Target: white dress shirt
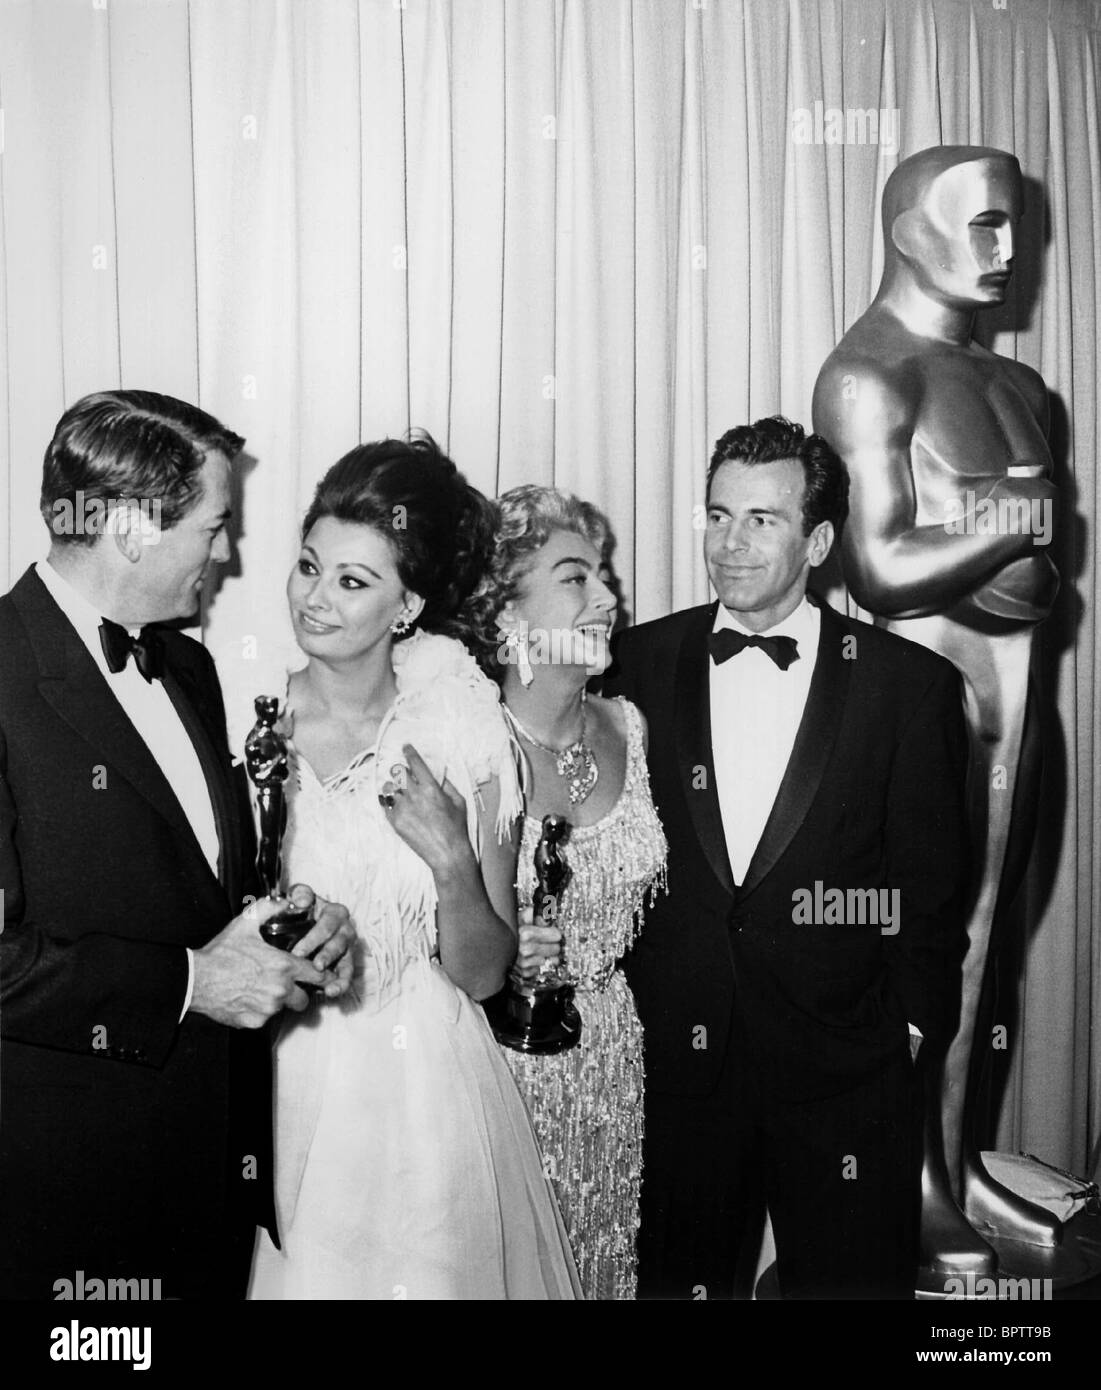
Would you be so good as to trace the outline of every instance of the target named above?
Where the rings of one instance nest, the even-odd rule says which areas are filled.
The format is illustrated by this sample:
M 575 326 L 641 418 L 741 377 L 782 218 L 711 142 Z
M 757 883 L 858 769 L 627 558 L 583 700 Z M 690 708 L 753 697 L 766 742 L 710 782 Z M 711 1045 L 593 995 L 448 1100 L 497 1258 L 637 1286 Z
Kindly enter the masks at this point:
M 219 845 L 214 810 L 199 756 L 161 680 L 146 681 L 131 659 L 119 673 L 109 671 L 98 632 L 104 616 L 46 561 L 39 561 L 35 571 L 68 620 L 169 783 L 214 874 L 218 873 Z M 190 1006 L 193 984 L 193 957 L 188 949 L 189 985 L 180 1018 Z
M 784 672 L 763 649 L 750 647 L 719 665 L 710 660 L 710 719 L 716 786 L 729 860 L 735 883 L 742 884 L 770 813 L 788 764 L 809 691 L 817 657 L 821 614 L 805 597 L 787 618 L 759 635 L 789 635 L 798 643 L 798 659 Z M 750 632 L 720 602 L 713 630 L 728 628 L 745 633 Z
M 710 713 L 716 786 L 728 855 L 735 883 L 742 884 L 783 780 L 806 703 L 817 657 L 821 620 L 819 611 L 805 598 L 786 619 L 758 635 L 786 635 L 797 640 L 799 657 L 785 672 L 762 649 L 750 647 L 719 665 L 710 660 Z M 745 633 L 750 631 L 719 603 L 713 632 L 728 628 Z M 908 1031 L 919 1040 L 923 1035 L 911 1022 Z

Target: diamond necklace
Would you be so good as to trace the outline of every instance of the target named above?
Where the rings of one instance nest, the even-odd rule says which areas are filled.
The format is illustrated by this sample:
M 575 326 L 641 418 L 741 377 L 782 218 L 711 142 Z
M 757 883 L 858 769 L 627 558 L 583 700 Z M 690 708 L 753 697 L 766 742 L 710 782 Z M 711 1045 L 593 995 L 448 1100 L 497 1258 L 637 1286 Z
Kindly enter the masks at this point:
M 581 804 L 590 795 L 598 780 L 599 770 L 594 752 L 585 741 L 587 722 L 587 692 L 583 690 L 581 706 L 581 728 L 578 738 L 565 747 L 560 749 L 549 746 L 534 737 L 518 719 L 506 703 L 503 707 L 509 720 L 524 739 L 555 759 L 556 773 L 566 781 L 570 806 Z

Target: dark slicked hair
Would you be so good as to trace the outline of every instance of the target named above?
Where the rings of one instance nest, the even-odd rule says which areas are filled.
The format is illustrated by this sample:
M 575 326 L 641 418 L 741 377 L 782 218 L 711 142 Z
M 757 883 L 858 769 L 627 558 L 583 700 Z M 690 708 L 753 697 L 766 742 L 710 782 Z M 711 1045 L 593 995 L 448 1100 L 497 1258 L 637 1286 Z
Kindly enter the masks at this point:
M 426 601 L 415 627 L 456 637 L 471 645 L 469 625 L 456 614 L 480 580 L 492 551 L 496 512 L 493 504 L 472 486 L 426 431 L 414 432 L 408 441 L 390 438 L 357 446 L 332 466 L 319 483 L 302 525 L 303 541 L 317 522 L 327 516 L 339 521 L 371 527 L 389 541 L 402 585 Z
M 92 544 L 96 535 L 81 528 L 63 531 L 54 525 L 60 506 L 78 510 L 77 492 L 83 494 L 84 504 L 96 500 L 106 503 L 123 500 L 159 502 L 161 527 L 166 530 L 177 524 L 199 501 L 202 487 L 200 475 L 207 452 L 216 449 L 232 461 L 245 441 L 198 407 L 168 396 L 142 390 L 116 390 L 87 395 L 68 408 L 59 421 L 45 455 L 39 508 L 55 541 L 70 544 Z
M 712 481 L 719 467 L 726 462 L 740 462 L 748 465 L 763 464 L 789 459 L 798 460 L 804 471 L 805 491 L 802 506 L 803 534 L 808 537 L 822 521 L 830 521 L 839 536 L 848 514 L 849 479 L 844 464 L 823 437 L 816 434 L 806 435 L 802 426 L 777 415 L 729 430 L 716 442 L 707 477 L 707 495 L 709 500 Z

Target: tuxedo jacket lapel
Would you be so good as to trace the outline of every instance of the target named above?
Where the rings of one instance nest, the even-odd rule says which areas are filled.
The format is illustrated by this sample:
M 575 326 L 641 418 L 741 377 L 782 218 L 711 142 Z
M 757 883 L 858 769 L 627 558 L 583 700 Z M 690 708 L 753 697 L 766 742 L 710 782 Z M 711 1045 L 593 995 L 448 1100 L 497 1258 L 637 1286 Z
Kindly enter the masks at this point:
M 97 763 L 108 767 L 113 775 L 121 776 L 169 825 L 193 859 L 208 887 L 214 887 L 213 876 L 188 820 L 174 792 L 143 739 L 139 735 L 88 652 L 33 570 L 12 591 L 12 598 L 24 618 L 29 640 L 36 653 L 41 675 L 37 687 L 43 699 L 89 747 L 88 777 Z M 224 805 L 219 815 L 219 796 L 214 799 L 223 856 L 229 848 L 223 836 L 223 820 L 231 820 Z M 213 751 L 195 744 L 209 781 L 206 758 L 213 758 Z
M 744 902 L 777 863 L 804 820 L 816 796 L 834 746 L 850 684 L 852 663 L 844 658 L 842 645 L 847 632 L 839 617 L 825 603 L 816 603 L 822 617 L 816 664 L 802 718 L 786 770 L 770 814 L 737 896 Z
M 218 731 L 211 729 L 202 716 L 205 706 L 188 670 L 174 670 L 166 664 L 164 680 L 165 688 L 196 750 L 212 803 L 219 844 L 218 877 L 234 909 L 240 904 L 243 891 L 241 877 L 243 849 L 234 791 L 218 752 Z
M 717 792 L 711 737 L 708 634 L 713 626 L 717 604 L 692 612 L 681 641 L 676 665 L 674 726 L 676 730 L 678 763 L 685 796 L 697 838 L 720 885 L 727 894 L 733 896 L 735 889 L 726 844 Z

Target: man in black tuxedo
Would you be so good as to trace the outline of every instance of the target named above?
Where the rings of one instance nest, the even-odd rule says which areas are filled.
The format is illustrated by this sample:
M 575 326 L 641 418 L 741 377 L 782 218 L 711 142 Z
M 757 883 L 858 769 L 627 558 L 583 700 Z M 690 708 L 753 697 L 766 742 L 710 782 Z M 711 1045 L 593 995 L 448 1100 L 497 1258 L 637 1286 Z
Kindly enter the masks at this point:
M 847 476 L 825 441 L 778 417 L 729 431 L 717 443 L 708 477 L 705 558 L 718 601 L 622 633 L 610 685 L 638 703 L 650 723 L 650 782 L 669 842 L 669 894 L 647 912 L 644 931 L 626 966 L 645 1032 L 646 1108 L 640 1247 L 640 1297 L 730 1298 L 744 1291 L 737 1267 L 766 1200 L 774 1229 L 780 1290 L 784 1297 L 910 1297 L 916 1268 L 921 1154 L 916 1052 L 948 1044 L 958 1015 L 967 859 L 964 789 L 966 738 L 957 672 L 927 650 L 838 613 L 805 591 L 809 572 L 825 560 L 847 512 Z
M 280 1008 L 305 1009 L 310 984 L 335 998 L 350 984 L 352 929 L 344 908 L 318 900 L 317 923 L 292 957 L 263 943 L 257 928 L 276 909 L 267 901 L 246 907 L 252 827 L 241 769 L 232 770 L 219 683 L 205 648 L 174 629 L 149 626 L 192 616 L 210 563 L 227 560 L 230 466 L 243 441 L 196 407 L 153 393 L 118 390 L 84 398 L 62 416 L 46 454 L 41 507 L 52 537 L 48 560 L 30 569 L 0 603 L 0 870 L 4 915 L 0 947 L 0 1298 L 48 1298 L 78 1279 L 158 1281 L 161 1297 L 241 1297 L 257 1223 L 272 1226 L 269 1041 L 262 1027 Z M 137 1284 L 116 1284 L 114 1297 L 137 1296 Z

